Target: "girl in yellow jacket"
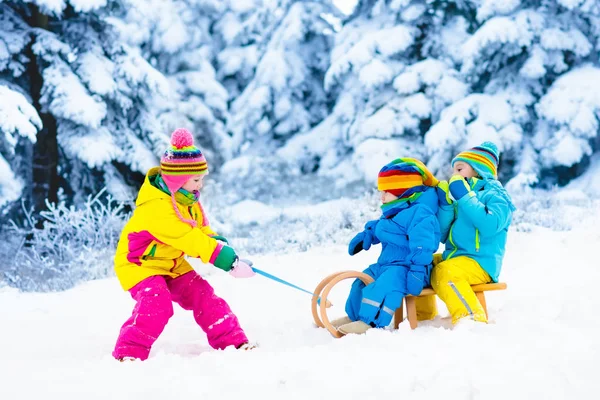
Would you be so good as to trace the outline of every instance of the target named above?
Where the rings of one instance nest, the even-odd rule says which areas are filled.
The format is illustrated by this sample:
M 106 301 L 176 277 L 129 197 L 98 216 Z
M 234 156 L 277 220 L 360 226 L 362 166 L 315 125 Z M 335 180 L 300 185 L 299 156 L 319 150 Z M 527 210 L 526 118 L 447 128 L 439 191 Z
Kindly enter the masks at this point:
M 178 129 L 172 133 L 170 148 L 162 156 L 160 166 L 149 170 L 136 200 L 136 208 L 121 234 L 115 257 L 115 271 L 123 289 L 129 291 L 136 303 L 131 316 L 122 326 L 113 354 L 116 359 L 147 359 L 152 345 L 162 332 L 173 312 L 173 301 L 184 309 L 191 310 L 197 323 L 207 335 L 209 343 L 213 348 L 222 349 L 229 346 L 248 348 L 248 340 L 237 319 L 226 302 L 215 294 L 211 285 L 197 273 L 186 260 L 185 256 L 198 257 L 205 263 L 210 263 L 238 278 L 252 277 L 254 273 L 249 263 L 240 260 L 233 249 L 222 242 L 228 242 L 211 229 L 199 200 L 199 192 L 208 169 L 207 163 L 201 151 L 194 145 L 191 133 L 184 129 Z

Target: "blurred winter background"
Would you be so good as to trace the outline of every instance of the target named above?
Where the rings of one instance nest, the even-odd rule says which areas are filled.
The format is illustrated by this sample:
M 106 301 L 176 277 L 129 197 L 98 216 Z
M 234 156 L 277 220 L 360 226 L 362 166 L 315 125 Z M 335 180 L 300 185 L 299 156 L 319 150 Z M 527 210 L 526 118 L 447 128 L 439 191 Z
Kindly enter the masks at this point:
M 534 225 L 568 231 L 574 223 L 600 210 L 597 198 L 600 193 L 600 4 L 594 0 L 132 0 L 0 0 L 0 210 L 1 214 L 0 283 L 28 291 L 62 290 L 86 280 L 112 276 L 112 253 L 147 168 L 156 165 L 174 127 L 190 128 L 209 162 L 211 172 L 203 196 L 213 227 L 229 238 L 238 251 L 250 254 L 295 251 L 330 243 L 344 244 L 365 221 L 379 214 L 374 185 L 379 168 L 394 157 L 420 157 L 441 178 L 448 177 L 450 160 L 458 151 L 491 139 L 501 150 L 500 178 L 518 204 L 513 229 L 527 231 Z

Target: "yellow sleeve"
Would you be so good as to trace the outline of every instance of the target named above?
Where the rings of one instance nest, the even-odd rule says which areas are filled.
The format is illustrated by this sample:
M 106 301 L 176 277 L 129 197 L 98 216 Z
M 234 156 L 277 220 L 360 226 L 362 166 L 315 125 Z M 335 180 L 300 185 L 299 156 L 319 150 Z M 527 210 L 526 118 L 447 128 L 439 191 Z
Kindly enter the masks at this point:
M 208 236 L 215 236 L 219 234 L 212 230 L 212 229 L 210 226 L 206 225 L 201 227 L 200 228 L 203 233 Z
M 200 226 L 195 228 L 179 219 L 172 207 L 171 203 L 159 200 L 155 200 L 148 204 L 141 214 L 142 214 L 144 228 L 150 232 L 156 239 L 181 251 L 187 255 L 193 257 L 198 257 L 205 263 L 209 263 L 213 254 L 218 248 L 218 241 L 207 235 Z

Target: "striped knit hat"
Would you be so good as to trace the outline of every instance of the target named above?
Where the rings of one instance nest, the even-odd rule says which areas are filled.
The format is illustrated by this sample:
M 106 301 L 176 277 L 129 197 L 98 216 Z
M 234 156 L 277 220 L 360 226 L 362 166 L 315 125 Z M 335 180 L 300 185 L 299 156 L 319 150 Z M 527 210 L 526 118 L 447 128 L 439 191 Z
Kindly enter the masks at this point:
M 478 174 L 482 179 L 497 179 L 497 171 L 499 160 L 499 155 L 497 147 L 493 142 L 485 142 L 480 145 L 458 154 L 452 161 L 452 168 L 456 162 L 461 161 L 465 162 L 471 166 Z
M 187 129 L 179 128 L 174 131 L 171 136 L 171 146 L 166 150 L 161 159 L 161 175 L 171 193 L 176 193 L 192 176 L 208 173 L 208 168 L 206 160 L 200 150 L 194 146 L 192 134 Z
M 378 174 L 378 190 L 385 191 L 399 197 L 407 196 L 417 191 L 409 189 L 425 186 L 437 186 L 438 181 L 422 162 L 413 158 L 398 158 L 384 166 Z

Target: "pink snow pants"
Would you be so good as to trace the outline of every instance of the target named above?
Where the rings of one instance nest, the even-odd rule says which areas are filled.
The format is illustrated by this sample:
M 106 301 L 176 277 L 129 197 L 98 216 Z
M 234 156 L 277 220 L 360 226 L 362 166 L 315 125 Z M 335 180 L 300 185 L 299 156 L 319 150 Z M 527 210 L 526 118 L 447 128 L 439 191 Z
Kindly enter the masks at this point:
M 215 349 L 223 349 L 232 345 L 236 347 L 249 342 L 237 319 L 226 302 L 214 294 L 214 288 L 195 271 L 191 271 L 174 279 L 164 276 L 153 276 L 145 279 L 129 290 L 132 297 L 137 302 L 130 317 L 122 327 L 112 355 L 116 358 L 130 357 L 146 360 L 153 344 L 162 332 L 174 312 L 172 302 L 177 302 L 184 310 L 192 310 L 195 320 L 207 335 L 209 344 Z

